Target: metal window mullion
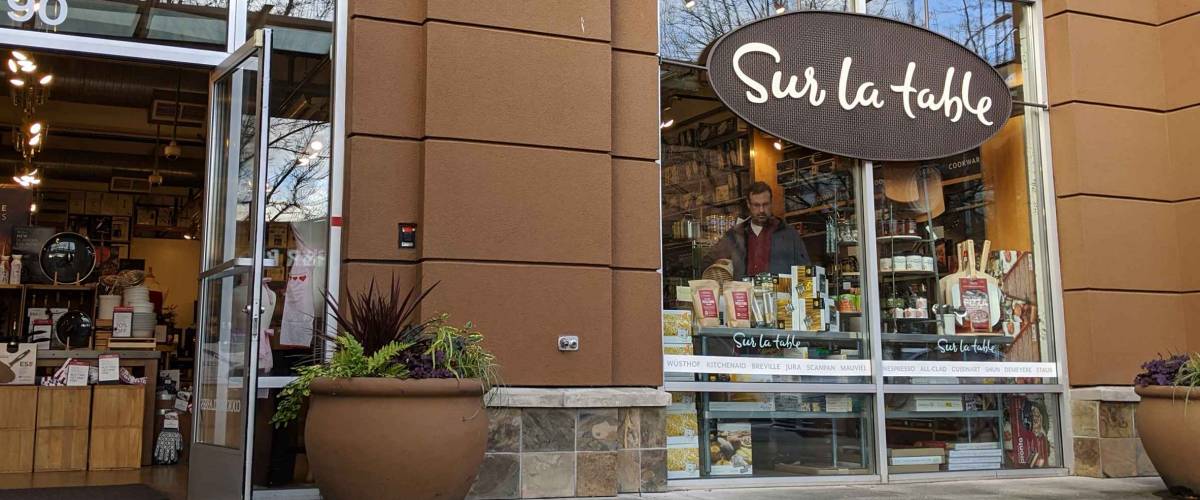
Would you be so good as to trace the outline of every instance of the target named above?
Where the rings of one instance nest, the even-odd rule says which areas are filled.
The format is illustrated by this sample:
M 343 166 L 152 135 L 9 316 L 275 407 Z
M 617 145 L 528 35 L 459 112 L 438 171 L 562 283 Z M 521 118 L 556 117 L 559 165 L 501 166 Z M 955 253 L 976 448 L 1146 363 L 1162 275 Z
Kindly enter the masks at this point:
M 229 11 L 227 19 L 227 38 L 226 44 L 228 52 L 233 52 L 246 43 L 247 37 L 248 0 L 231 0 L 229 3 Z
M 1049 265 L 1049 280 L 1051 308 L 1051 326 L 1053 330 L 1056 362 L 1058 366 L 1058 384 L 1064 389 L 1059 398 L 1059 430 L 1063 467 L 1074 469 L 1074 458 L 1072 442 L 1072 421 L 1070 401 L 1068 362 L 1066 346 L 1065 321 L 1056 204 L 1056 191 L 1054 182 L 1048 110 L 1042 109 L 1027 110 L 1036 118 L 1041 168 L 1042 201 L 1044 218 L 1042 230 L 1045 237 L 1045 257 Z M 1043 7 L 1041 1 L 1031 5 L 1025 4 L 1023 17 L 1029 28 L 1027 49 L 1031 55 L 1034 84 L 1025 87 L 1036 92 L 1035 101 L 1046 101 L 1047 95 L 1044 25 L 1041 21 Z
M 211 50 L 110 39 L 59 33 L 29 31 L 5 28 L 0 30 L 0 38 L 7 45 L 66 52 L 83 53 L 92 55 L 206 66 L 210 67 L 215 66 L 227 57 L 228 52 L 220 50 Z
M 347 47 L 349 0 L 337 0 L 335 15 L 335 27 L 333 51 L 333 112 L 331 128 L 331 142 L 332 146 L 329 194 L 329 222 L 327 246 L 327 263 L 326 292 L 337 297 L 340 290 L 341 253 L 342 227 L 334 222 L 341 219 L 343 213 L 346 136 L 347 70 L 348 72 Z M 326 300 L 325 311 L 325 330 L 329 334 L 326 339 L 323 354 L 327 360 L 332 355 L 334 346 L 331 338 L 337 335 L 337 323 L 334 318 L 332 306 Z
M 1063 391 L 1064 386 L 1057 384 L 952 384 L 936 385 L 913 384 L 891 384 L 886 386 L 885 392 L 889 394 L 1056 394 Z
M 886 426 L 884 400 L 884 382 L 882 364 L 883 350 L 881 334 L 880 301 L 880 288 L 875 280 L 878 275 L 878 256 L 874 196 L 874 163 L 870 161 L 859 162 L 859 180 L 858 187 L 862 213 L 860 219 L 860 285 L 863 289 L 864 311 L 864 318 L 867 322 L 866 328 L 871 346 L 872 379 L 876 389 L 874 401 L 875 411 L 875 434 L 877 471 L 883 483 L 887 483 L 889 479 L 887 467 L 886 438 Z
M 750 393 L 805 393 L 814 394 L 818 393 L 841 394 L 873 394 L 877 391 L 875 384 L 821 384 L 766 382 L 695 382 L 673 381 L 667 380 L 664 387 L 667 391 L 682 392 L 727 392 Z

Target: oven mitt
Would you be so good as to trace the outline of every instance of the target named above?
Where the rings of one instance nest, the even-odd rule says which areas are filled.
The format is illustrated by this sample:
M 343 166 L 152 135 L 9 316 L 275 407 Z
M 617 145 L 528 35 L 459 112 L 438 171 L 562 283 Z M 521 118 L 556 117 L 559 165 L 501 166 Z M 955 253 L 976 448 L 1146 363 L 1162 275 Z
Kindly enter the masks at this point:
M 177 463 L 179 459 L 179 453 L 183 448 L 183 442 L 181 434 L 177 429 L 163 429 L 158 436 L 156 444 L 154 457 L 157 464 L 168 465 Z

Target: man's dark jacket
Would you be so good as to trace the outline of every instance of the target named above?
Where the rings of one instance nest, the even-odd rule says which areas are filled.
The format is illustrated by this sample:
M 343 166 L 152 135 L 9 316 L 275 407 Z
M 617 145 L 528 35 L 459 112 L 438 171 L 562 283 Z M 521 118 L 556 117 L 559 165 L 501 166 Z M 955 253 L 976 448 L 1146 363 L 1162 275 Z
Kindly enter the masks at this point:
M 793 228 L 777 218 L 773 218 L 774 230 L 772 234 L 768 270 L 772 274 L 790 274 L 792 265 L 809 265 L 810 261 L 806 248 L 799 233 Z M 736 225 L 727 232 L 705 259 L 704 266 L 709 266 L 718 259 L 726 258 L 732 260 L 734 278 L 739 280 L 745 276 L 747 260 L 747 235 L 751 233 L 750 223 L 748 219 Z

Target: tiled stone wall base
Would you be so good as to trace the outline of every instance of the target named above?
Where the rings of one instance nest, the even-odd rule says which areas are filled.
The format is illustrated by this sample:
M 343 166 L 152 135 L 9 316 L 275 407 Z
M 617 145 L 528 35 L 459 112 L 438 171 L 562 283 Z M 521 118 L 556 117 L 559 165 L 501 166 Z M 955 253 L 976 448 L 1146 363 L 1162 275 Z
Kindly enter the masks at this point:
M 1137 405 L 1137 397 L 1130 388 L 1091 388 L 1073 390 L 1071 402 L 1074 456 L 1074 475 L 1101 478 L 1117 478 L 1141 476 L 1156 476 L 1157 472 L 1145 452 L 1135 426 L 1135 412 Z
M 666 491 L 666 451 L 664 408 L 659 406 L 595 407 L 575 408 L 553 406 L 549 407 L 493 407 L 489 409 L 489 440 L 485 458 L 468 499 L 496 499 L 615 496 L 620 493 L 657 492 Z M 665 405 L 670 399 L 656 398 L 655 404 Z

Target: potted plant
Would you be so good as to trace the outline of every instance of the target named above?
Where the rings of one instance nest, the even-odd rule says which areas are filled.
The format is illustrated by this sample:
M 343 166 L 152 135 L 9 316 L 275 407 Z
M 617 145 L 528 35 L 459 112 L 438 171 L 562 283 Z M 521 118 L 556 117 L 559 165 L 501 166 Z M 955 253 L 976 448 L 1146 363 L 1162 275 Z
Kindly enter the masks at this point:
M 1200 446 L 1200 408 L 1189 408 L 1188 404 L 1193 392 L 1200 384 L 1200 352 L 1189 355 L 1175 355 L 1165 358 L 1161 356 L 1142 365 L 1144 371 L 1135 378 L 1136 392 L 1142 397 L 1135 414 L 1136 426 L 1146 452 L 1165 483 L 1172 493 L 1186 495 L 1200 494 L 1200 460 L 1196 453 Z
M 298 369 L 298 378 L 283 389 L 272 422 L 279 427 L 296 420 L 308 400 L 305 441 L 310 467 L 323 497 L 331 500 L 386 498 L 463 498 L 468 492 L 484 455 L 488 422 L 482 399 L 495 379 L 495 358 L 480 345 L 484 337 L 469 323 L 461 327 L 450 324 L 445 314 L 420 322 L 412 320 L 417 307 L 436 285 L 417 295 L 415 288 L 406 293 L 393 275 L 390 291 L 378 292 L 373 281 L 366 291 L 350 295 L 343 311 L 327 293 L 339 333 L 327 338 L 336 345 L 333 355 L 323 362 Z

